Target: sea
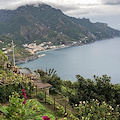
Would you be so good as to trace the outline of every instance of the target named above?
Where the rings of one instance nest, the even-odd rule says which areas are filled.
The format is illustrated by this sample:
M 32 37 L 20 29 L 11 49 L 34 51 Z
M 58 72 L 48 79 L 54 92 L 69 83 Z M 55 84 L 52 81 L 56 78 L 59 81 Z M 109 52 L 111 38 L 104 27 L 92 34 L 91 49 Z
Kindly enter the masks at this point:
M 111 83 L 116 84 L 120 84 L 120 38 L 111 38 L 113 39 L 108 39 L 94 42 L 94 43 L 84 45 L 80 46 L 69 47 L 56 50 L 48 51 L 43 52 L 39 53 L 42 57 L 39 57 L 39 58 L 32 61 L 26 62 L 28 63 L 19 64 L 18 66 L 23 68 L 25 67 L 29 68 L 33 71 L 39 69 L 41 69 L 45 71 L 51 68 L 52 69 L 53 67 L 56 71 L 59 77 L 63 80 L 69 80 L 73 82 L 77 81 L 76 75 L 80 75 L 86 79 L 88 78 L 94 80 L 93 76 L 95 75 L 101 77 L 101 76 L 106 74 L 106 75 L 111 77 Z M 41 55 L 44 54 L 43 56 Z

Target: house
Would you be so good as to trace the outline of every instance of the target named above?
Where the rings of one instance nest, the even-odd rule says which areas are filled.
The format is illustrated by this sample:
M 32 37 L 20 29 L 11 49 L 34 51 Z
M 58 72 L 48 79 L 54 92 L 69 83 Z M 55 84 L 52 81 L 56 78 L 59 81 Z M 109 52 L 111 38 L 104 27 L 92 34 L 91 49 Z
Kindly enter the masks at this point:
M 45 90 L 48 95 L 49 95 L 49 89 L 53 86 L 51 84 L 47 83 L 42 83 L 42 81 L 38 78 L 40 77 L 37 73 L 33 72 L 30 70 L 26 68 L 22 68 L 24 69 L 19 69 L 19 74 L 23 75 L 30 78 L 30 79 L 34 81 L 34 85 L 38 87 L 36 88 L 39 88 Z

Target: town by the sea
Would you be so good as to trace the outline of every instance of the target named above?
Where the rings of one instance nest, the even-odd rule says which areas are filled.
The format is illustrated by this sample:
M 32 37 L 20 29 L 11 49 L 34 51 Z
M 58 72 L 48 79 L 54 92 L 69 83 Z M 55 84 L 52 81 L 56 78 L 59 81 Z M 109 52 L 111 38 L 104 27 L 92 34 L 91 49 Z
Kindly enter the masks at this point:
M 111 76 L 111 83 L 118 84 L 116 83 L 120 83 L 120 38 L 112 38 L 114 39 L 109 39 L 105 40 L 97 41 L 93 43 L 80 46 L 69 47 L 51 51 L 47 51 L 40 53 L 41 57 L 32 61 L 26 62 L 28 63 L 19 64 L 18 66 L 23 68 L 25 67 L 29 68 L 33 71 L 39 69 L 46 71 L 46 69 L 54 68 L 57 72 L 58 76 L 60 76 L 62 80 L 71 80 L 72 82 L 77 81 L 76 76 L 76 75 L 80 74 L 82 76 L 86 79 L 89 78 L 93 80 L 94 80 L 93 77 L 95 75 L 100 77 L 103 75 Z

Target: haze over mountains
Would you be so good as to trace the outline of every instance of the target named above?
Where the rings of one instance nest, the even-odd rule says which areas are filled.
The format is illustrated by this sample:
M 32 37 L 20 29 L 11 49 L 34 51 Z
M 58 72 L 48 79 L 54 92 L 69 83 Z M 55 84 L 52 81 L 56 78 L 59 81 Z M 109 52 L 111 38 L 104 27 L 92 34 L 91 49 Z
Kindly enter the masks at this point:
M 30 43 L 35 41 L 38 43 L 36 44 L 46 41 L 50 41 L 54 44 L 68 44 L 72 41 L 80 41 L 89 43 L 95 41 L 95 40 L 99 40 L 107 38 L 111 38 L 116 36 L 120 36 L 120 31 L 109 27 L 106 23 L 98 23 L 100 22 L 95 23 L 91 23 L 89 19 L 84 18 L 82 19 L 78 19 L 71 17 L 67 16 L 60 11 L 62 10 L 52 8 L 51 6 L 44 4 L 39 4 L 38 6 L 32 5 L 21 6 L 15 10 L 0 10 L 0 34 L 3 35 L 10 37 L 20 44 L 26 43 Z

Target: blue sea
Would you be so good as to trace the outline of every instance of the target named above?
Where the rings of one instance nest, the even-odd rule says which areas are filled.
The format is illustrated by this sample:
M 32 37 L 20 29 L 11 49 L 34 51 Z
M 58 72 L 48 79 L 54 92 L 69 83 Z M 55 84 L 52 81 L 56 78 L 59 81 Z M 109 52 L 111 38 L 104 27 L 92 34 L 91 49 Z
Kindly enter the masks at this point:
M 109 76 L 111 76 L 111 82 L 115 84 L 118 83 L 120 83 L 120 38 L 112 38 L 114 39 L 109 39 L 105 40 L 97 41 L 94 43 L 81 46 L 70 47 L 57 50 L 43 52 L 39 54 L 46 54 L 46 55 L 30 62 L 18 65 L 19 66 L 25 68 L 23 67 L 27 67 L 29 68 L 33 71 L 38 69 L 42 69 L 45 70 L 50 68 L 54 68 L 57 72 L 58 76 L 60 76 L 62 80 L 71 80 L 72 82 L 77 81 L 76 76 L 76 75 L 80 74 L 82 76 L 86 79 L 89 78 L 93 80 L 93 76 L 96 75 L 101 77 L 102 75 L 106 74 Z

